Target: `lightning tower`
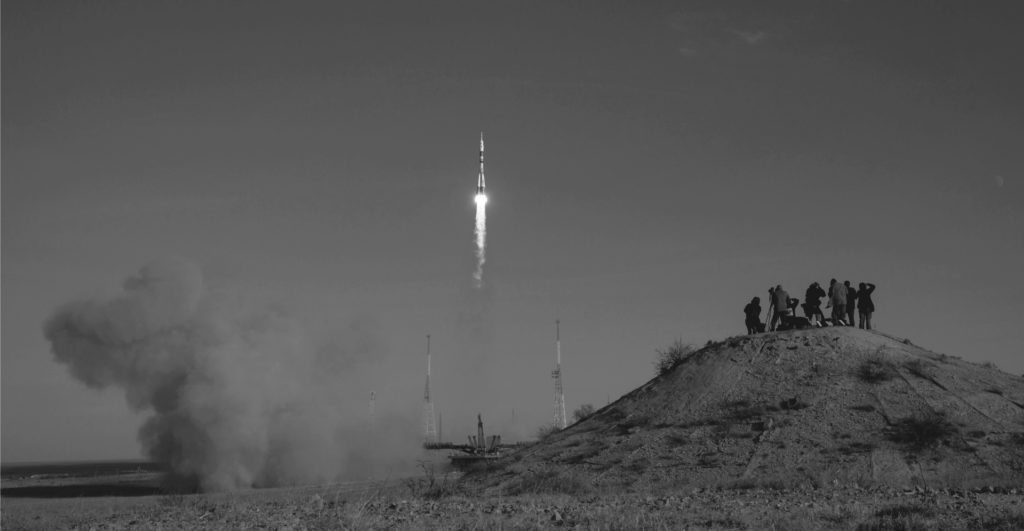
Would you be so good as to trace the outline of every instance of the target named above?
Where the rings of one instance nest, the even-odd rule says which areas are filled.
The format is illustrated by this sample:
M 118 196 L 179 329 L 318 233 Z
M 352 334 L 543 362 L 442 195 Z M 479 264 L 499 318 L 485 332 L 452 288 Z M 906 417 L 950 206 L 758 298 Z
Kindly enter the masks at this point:
M 375 437 L 375 429 L 376 425 L 374 408 L 376 395 L 375 391 L 370 393 L 369 410 L 369 420 L 370 426 L 371 442 Z
M 430 334 L 427 337 L 427 372 L 425 389 L 423 403 L 423 425 L 422 436 L 423 442 L 430 443 L 436 442 L 437 435 L 434 418 L 434 410 L 430 392 L 430 379 L 431 365 L 430 342 Z
M 552 378 L 555 379 L 555 395 L 553 421 L 553 426 L 559 429 L 563 429 L 567 426 L 566 418 L 564 398 L 560 364 L 560 321 L 556 319 L 556 368 L 552 373 Z

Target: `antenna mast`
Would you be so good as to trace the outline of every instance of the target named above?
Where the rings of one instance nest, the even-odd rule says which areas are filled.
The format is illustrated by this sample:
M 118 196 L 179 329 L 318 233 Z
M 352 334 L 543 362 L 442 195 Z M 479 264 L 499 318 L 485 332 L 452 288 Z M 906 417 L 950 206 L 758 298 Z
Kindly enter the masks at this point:
M 369 421 L 370 425 L 371 441 L 375 440 L 375 429 L 376 425 L 375 418 L 374 406 L 376 397 L 376 392 L 371 391 L 370 395 L 369 408 Z
M 430 352 L 430 335 L 427 335 L 427 372 L 423 404 L 423 417 L 422 442 L 427 443 L 432 443 L 437 441 L 437 433 L 434 418 L 434 410 L 430 392 L 431 355 Z
M 566 418 L 561 369 L 560 364 L 560 320 L 556 320 L 556 368 L 551 374 L 555 381 L 555 398 L 554 403 L 553 426 L 559 429 L 563 429 L 567 426 Z

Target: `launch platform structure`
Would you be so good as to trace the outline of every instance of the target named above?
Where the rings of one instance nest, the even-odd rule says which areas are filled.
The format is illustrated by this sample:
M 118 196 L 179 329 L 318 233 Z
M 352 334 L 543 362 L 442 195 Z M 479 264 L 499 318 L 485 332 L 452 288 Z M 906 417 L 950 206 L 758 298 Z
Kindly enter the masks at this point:
M 430 344 L 430 335 L 427 335 L 427 372 L 423 404 L 422 443 L 432 443 L 437 441 L 437 435 L 434 413 L 434 409 L 431 397 L 430 388 L 431 361 Z
M 555 379 L 555 391 L 553 421 L 552 425 L 556 428 L 563 429 L 567 426 L 561 369 L 560 364 L 560 320 L 556 320 L 556 368 L 551 374 L 552 378 Z

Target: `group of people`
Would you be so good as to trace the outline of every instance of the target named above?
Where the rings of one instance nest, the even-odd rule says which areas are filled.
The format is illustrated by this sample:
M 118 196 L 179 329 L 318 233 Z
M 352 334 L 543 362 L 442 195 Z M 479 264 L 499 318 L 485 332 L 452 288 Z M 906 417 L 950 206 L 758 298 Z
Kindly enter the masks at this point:
M 759 297 L 755 297 L 744 309 L 746 317 L 745 322 L 748 334 L 764 332 L 766 327 L 770 331 L 806 327 L 839 326 L 854 326 L 855 312 L 859 312 L 859 329 L 872 330 L 871 318 L 875 308 L 871 297 L 876 285 L 869 283 L 860 283 L 858 288 L 854 288 L 848 280 L 840 284 L 836 279 L 832 279 L 827 293 L 816 281 L 806 289 L 804 302 L 801 306 L 798 298 L 791 298 L 781 285 L 769 289 L 769 306 L 765 324 L 760 322 L 761 309 Z M 827 297 L 827 307 L 832 309 L 830 318 L 825 318 L 821 308 L 821 297 Z M 797 307 L 802 307 L 805 317 L 801 318 L 796 317 Z

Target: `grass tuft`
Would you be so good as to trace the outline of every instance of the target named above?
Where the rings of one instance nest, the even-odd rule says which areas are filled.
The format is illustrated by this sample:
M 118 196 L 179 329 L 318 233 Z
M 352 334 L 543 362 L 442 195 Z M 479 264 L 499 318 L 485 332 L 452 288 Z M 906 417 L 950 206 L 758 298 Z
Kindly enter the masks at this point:
M 545 494 L 561 494 L 576 496 L 591 494 L 594 490 L 587 484 L 577 479 L 561 475 L 556 470 L 546 470 L 532 474 L 524 474 L 507 487 L 506 495 Z

